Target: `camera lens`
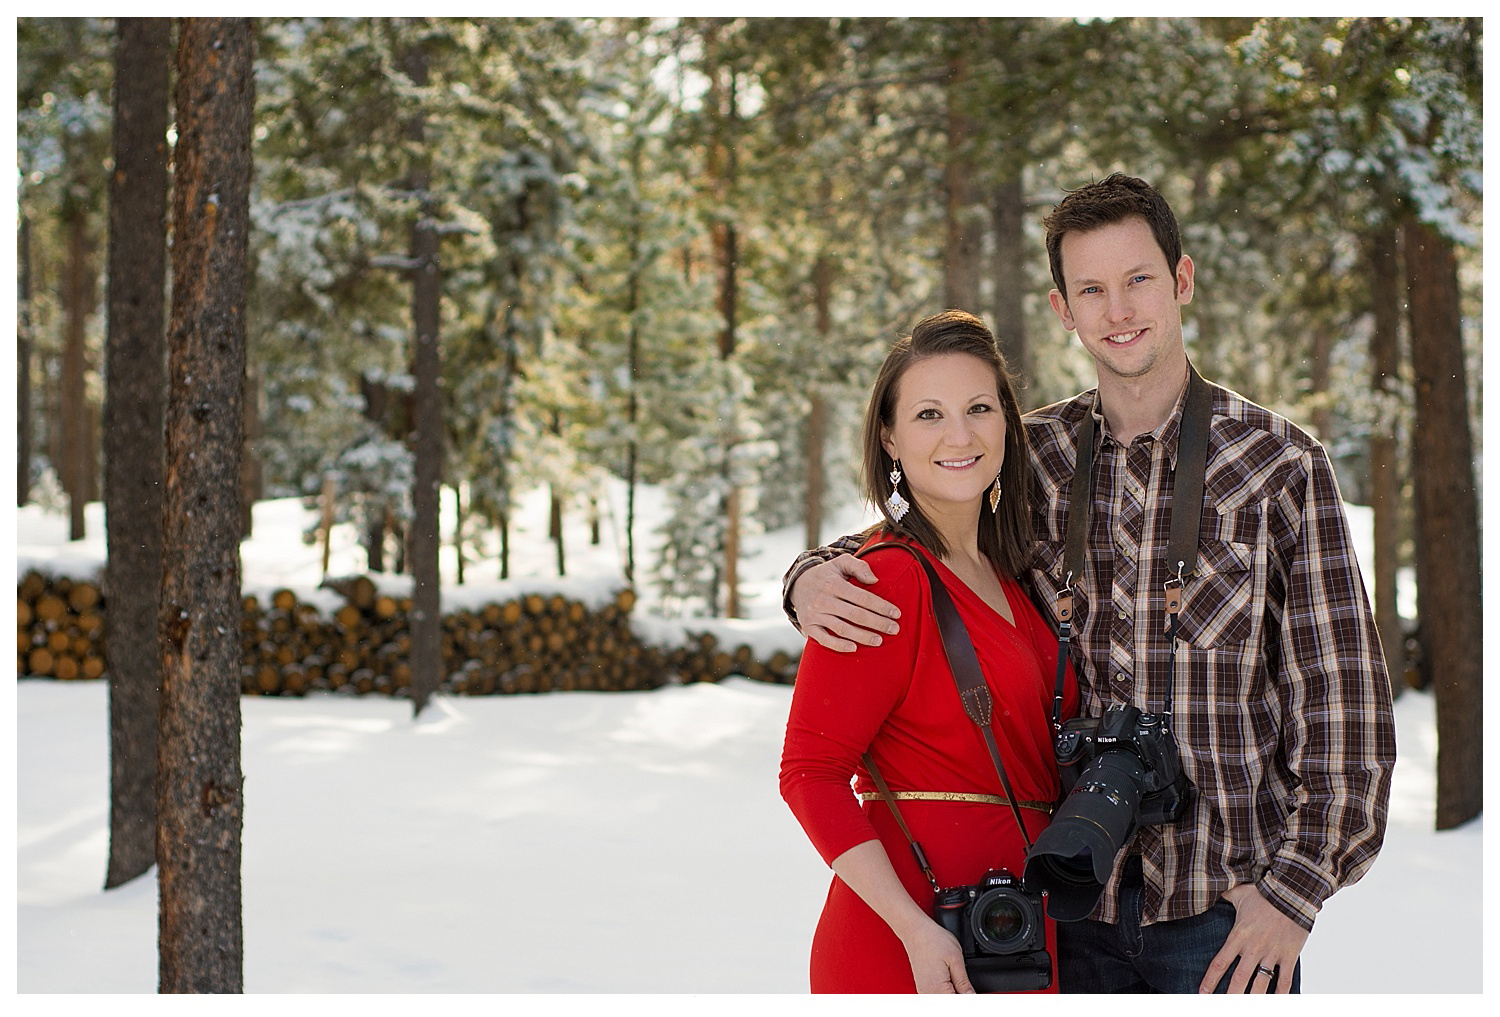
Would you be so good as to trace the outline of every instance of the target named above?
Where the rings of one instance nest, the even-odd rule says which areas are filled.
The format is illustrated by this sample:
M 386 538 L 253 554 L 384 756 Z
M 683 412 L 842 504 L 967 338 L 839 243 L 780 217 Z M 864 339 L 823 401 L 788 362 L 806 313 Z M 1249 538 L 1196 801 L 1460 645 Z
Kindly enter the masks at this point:
M 976 901 L 972 912 L 976 940 L 987 953 L 1001 954 L 1016 952 L 1029 942 L 1036 917 L 1028 902 L 1013 889 L 1001 888 L 987 891 Z
M 1058 855 L 1039 856 L 1039 861 L 1052 880 L 1065 886 L 1089 886 L 1094 880 L 1093 849 L 1085 843 L 1070 857 Z
M 1007 942 L 1016 938 L 1024 928 L 1025 918 L 1013 900 L 1001 899 L 991 902 L 982 915 L 981 920 L 986 937 L 997 942 Z
M 1081 776 L 1077 786 L 1054 815 L 1052 823 L 1039 835 L 1028 856 L 1024 874 L 1027 887 L 1048 891 L 1047 912 L 1058 921 L 1074 921 L 1087 917 L 1099 900 L 1118 853 L 1135 831 L 1145 776 L 1141 761 L 1132 752 L 1113 750 L 1100 754 Z

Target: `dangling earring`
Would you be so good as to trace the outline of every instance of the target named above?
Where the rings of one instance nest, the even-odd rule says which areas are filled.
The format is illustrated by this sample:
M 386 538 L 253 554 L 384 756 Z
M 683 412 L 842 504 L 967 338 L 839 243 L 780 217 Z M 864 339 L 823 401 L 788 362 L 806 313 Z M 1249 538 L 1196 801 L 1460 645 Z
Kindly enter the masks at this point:
M 989 502 L 993 515 L 997 512 L 999 502 L 1000 502 L 1002 491 L 999 474 L 997 474 L 994 484 L 989 493 Z
M 899 522 L 910 509 L 910 505 L 900 493 L 898 487 L 899 483 L 902 478 L 898 460 L 893 462 L 893 467 L 888 476 L 892 489 L 891 493 L 886 500 L 885 505 L 893 520 Z

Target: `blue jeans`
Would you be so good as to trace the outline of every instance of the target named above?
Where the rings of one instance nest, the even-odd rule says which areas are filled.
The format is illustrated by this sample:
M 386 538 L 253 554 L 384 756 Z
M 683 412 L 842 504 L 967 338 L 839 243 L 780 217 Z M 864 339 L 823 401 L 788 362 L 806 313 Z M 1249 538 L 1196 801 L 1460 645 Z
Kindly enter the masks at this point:
M 1059 991 L 1066 993 L 1197 993 L 1206 970 L 1227 939 L 1236 917 L 1233 905 L 1221 899 L 1208 911 L 1194 917 L 1142 926 L 1143 888 L 1139 857 L 1127 859 L 1120 883 L 1118 925 L 1090 920 L 1057 923 Z M 1220 980 L 1215 991 L 1224 994 L 1237 964 L 1236 959 Z M 1291 992 L 1300 993 L 1300 959 L 1292 972 Z

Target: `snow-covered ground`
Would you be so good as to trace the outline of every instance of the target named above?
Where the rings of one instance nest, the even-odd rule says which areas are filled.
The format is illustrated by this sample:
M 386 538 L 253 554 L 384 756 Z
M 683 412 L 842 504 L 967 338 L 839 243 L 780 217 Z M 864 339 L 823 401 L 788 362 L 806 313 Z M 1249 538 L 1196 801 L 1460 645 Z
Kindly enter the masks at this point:
M 775 777 L 790 688 L 735 679 L 633 693 L 564 693 L 511 697 L 440 697 L 416 720 L 406 699 L 330 697 L 243 699 L 245 986 L 249 993 L 803 993 L 808 944 L 829 876 L 777 794 Z M 105 685 L 28 680 L 7 689 L 16 721 L 16 979 L 19 993 L 150 993 L 156 989 L 154 873 L 108 893 L 101 891 L 107 848 L 108 718 Z M 1399 754 L 1386 846 L 1370 874 L 1329 901 L 1303 954 L 1306 993 L 1478 993 L 1482 989 L 1483 863 L 1482 819 L 1453 832 L 1433 832 L 1435 725 L 1430 695 L 1408 692 L 1397 703 Z M 257 505 L 254 536 L 243 549 L 246 591 L 317 586 L 320 552 L 299 539 L 312 517 L 295 500 Z M 751 620 L 723 624 L 763 646 L 801 646 L 779 611 L 779 576 L 801 545 L 800 527 L 755 537 L 745 567 Z M 16 571 L 35 564 L 74 574 L 97 569 L 103 555 L 102 518 L 94 505 L 87 540 L 69 544 L 63 519 L 28 508 L 17 513 Z M 607 522 L 605 544 L 590 549 L 580 523 L 569 534 L 569 589 L 611 589 L 620 583 L 619 556 Z M 511 587 L 555 584 L 543 501 L 529 499 Z M 497 595 L 491 562 L 469 566 L 470 584 L 444 592 L 448 605 Z M 656 618 L 656 598 L 644 587 L 637 623 L 661 636 L 700 623 Z M 340 531 L 335 540 L 335 576 L 360 565 L 352 534 Z M 851 510 L 826 535 L 858 529 L 864 517 Z M 1366 547 L 1367 515 L 1354 509 L 1356 537 Z

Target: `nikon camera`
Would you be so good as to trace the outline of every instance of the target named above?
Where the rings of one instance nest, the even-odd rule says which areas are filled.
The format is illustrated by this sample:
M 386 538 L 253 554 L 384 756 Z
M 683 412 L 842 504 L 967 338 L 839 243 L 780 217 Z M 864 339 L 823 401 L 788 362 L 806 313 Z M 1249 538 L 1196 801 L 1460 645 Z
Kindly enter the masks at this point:
M 1028 854 L 1024 875 L 1026 886 L 1048 893 L 1047 913 L 1060 922 L 1086 919 L 1098 902 L 1119 852 L 1140 825 L 1160 825 L 1177 820 L 1186 808 L 1188 785 L 1176 744 L 1163 717 L 1127 705 L 1110 708 L 1101 718 L 1080 718 L 1066 723 L 1055 738 L 1057 765 L 1065 773 L 1083 766 L 1070 792 Z
M 934 903 L 935 920 L 957 938 L 963 950 L 967 975 L 976 992 L 992 993 L 1047 989 L 1052 983 L 1052 960 L 1046 949 L 1042 895 L 1025 890 L 1008 869 L 990 870 L 977 884 L 941 890 Z

